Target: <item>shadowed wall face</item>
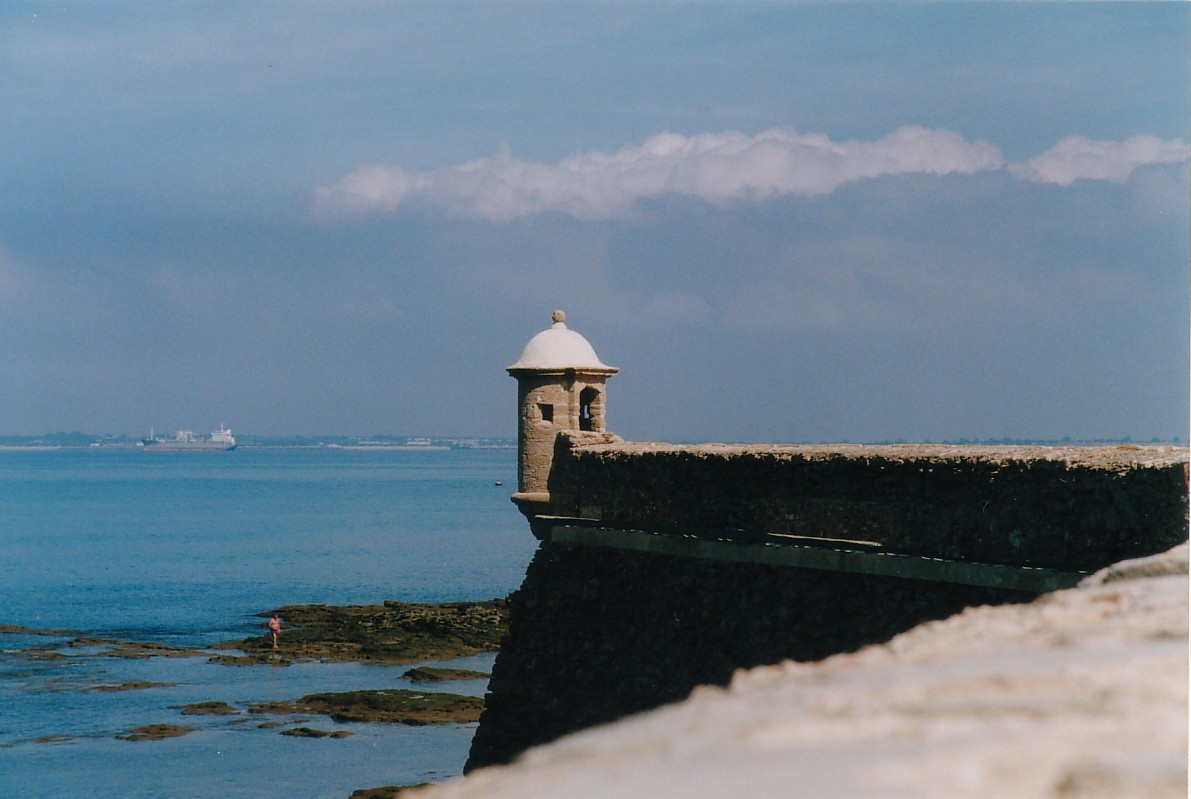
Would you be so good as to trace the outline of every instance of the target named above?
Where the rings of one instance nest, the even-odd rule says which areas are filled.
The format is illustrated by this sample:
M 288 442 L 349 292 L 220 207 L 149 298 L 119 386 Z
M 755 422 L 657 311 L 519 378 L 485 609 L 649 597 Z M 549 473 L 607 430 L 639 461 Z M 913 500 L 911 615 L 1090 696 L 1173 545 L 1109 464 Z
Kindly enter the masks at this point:
M 699 684 L 726 685 L 734 670 L 791 659 L 809 661 L 883 641 L 922 622 L 949 616 L 967 606 L 1033 599 L 1028 593 L 750 564 L 736 564 L 544 542 L 529 567 L 524 584 L 511 598 L 511 628 L 495 665 L 483 717 L 472 746 L 467 769 L 506 762 L 528 748 L 578 730 L 681 699 Z

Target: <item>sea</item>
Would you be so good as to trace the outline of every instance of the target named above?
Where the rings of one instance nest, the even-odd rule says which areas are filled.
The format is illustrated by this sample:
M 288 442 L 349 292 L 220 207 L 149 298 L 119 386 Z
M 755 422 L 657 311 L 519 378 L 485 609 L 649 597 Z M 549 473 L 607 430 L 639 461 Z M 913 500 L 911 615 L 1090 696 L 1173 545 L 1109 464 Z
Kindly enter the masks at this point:
M 220 701 L 242 710 L 254 703 L 296 699 L 313 692 L 398 688 L 484 695 L 486 679 L 415 686 L 402 676 L 409 666 L 317 663 L 221 666 L 200 657 L 111 658 L 103 646 L 68 646 L 79 635 L 199 648 L 263 633 L 261 614 L 284 605 L 314 603 L 337 605 L 482 600 L 505 596 L 518 587 L 537 543 L 509 498 L 516 480 L 516 451 L 508 448 L 421 449 L 241 448 L 231 452 L 149 452 L 131 448 L 98 447 L 37 450 L 0 449 L 0 624 L 59 634 L 0 633 L 0 796 L 56 799 L 262 797 L 345 799 L 358 789 L 446 780 L 461 773 L 475 724 L 411 726 L 309 719 L 308 726 L 350 737 L 289 737 L 244 712 L 226 716 L 182 715 L 183 705 Z M 124 740 L 116 736 L 153 723 L 198 728 L 182 737 L 145 741 Z M 488 673 L 496 656 L 485 654 L 436 664 Z M 138 682 L 152 687 L 112 690 Z

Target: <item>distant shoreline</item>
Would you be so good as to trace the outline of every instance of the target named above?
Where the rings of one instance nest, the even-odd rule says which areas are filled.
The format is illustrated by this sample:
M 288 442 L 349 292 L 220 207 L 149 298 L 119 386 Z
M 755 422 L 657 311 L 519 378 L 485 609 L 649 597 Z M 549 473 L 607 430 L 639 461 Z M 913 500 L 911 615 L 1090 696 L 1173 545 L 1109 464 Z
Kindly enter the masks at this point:
M 240 444 L 236 449 L 268 449 L 272 450 L 289 449 L 317 449 L 355 451 L 443 451 L 466 450 L 515 450 L 517 445 L 501 443 L 455 445 L 449 444 L 433 445 L 375 444 L 299 444 L 269 443 L 267 444 Z M 0 444 L 0 451 L 18 452 L 25 451 L 89 450 L 141 450 L 142 448 L 133 443 L 114 443 L 112 444 Z

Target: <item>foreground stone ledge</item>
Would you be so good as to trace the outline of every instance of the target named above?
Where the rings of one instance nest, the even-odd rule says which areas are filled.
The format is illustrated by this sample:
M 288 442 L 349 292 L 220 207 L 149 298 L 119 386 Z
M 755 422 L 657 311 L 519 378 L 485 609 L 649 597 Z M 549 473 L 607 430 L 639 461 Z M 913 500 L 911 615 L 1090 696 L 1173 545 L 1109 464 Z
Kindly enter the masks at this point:
M 682 703 L 574 735 L 525 753 L 514 765 L 477 770 L 466 778 L 414 791 L 416 799 L 494 799 L 498 797 L 592 799 L 669 796 L 709 799 L 733 797 L 901 797 L 1010 796 L 1031 799 L 1185 797 L 1187 788 L 1188 626 L 1187 545 L 1153 559 L 1117 565 L 1069 590 L 1049 594 L 1029 604 L 969 608 L 946 620 L 926 623 L 887 642 L 814 663 L 787 663 L 738 672 L 728 688 L 702 688 Z

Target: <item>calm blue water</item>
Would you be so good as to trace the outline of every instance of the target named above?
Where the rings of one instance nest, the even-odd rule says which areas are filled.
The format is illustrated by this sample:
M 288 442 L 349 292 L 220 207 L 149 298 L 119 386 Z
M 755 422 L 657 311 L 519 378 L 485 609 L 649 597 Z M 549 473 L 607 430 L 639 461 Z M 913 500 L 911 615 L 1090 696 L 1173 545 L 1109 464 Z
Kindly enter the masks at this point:
M 258 613 L 282 605 L 300 603 L 361 604 L 391 599 L 427 602 L 493 598 L 517 588 L 536 543 L 508 497 L 516 478 L 514 450 L 358 451 L 323 449 L 241 449 L 231 453 L 147 453 L 135 450 L 96 449 L 25 452 L 0 450 L 0 624 L 83 629 L 89 634 L 199 647 L 260 632 Z M 236 704 L 296 698 L 310 692 L 410 686 L 399 677 L 407 668 L 311 663 L 284 668 L 214 666 L 201 658 L 128 660 L 69 653 L 70 657 L 42 661 L 23 651 L 32 646 L 59 646 L 65 639 L 0 634 L 0 795 L 35 797 L 221 797 L 226 796 L 345 797 L 358 788 L 442 779 L 460 773 L 473 730 L 469 725 L 411 728 L 388 725 L 337 725 L 317 716 L 308 726 L 354 732 L 346 739 L 296 739 L 256 727 L 262 718 L 181 716 L 176 706 L 214 699 Z M 139 743 L 116 740 L 115 734 L 152 722 L 201 727 L 183 738 Z M 116 694 L 87 690 L 137 679 L 171 685 Z M 482 695 L 483 680 L 437 689 Z M 452 664 L 487 671 L 493 655 Z

